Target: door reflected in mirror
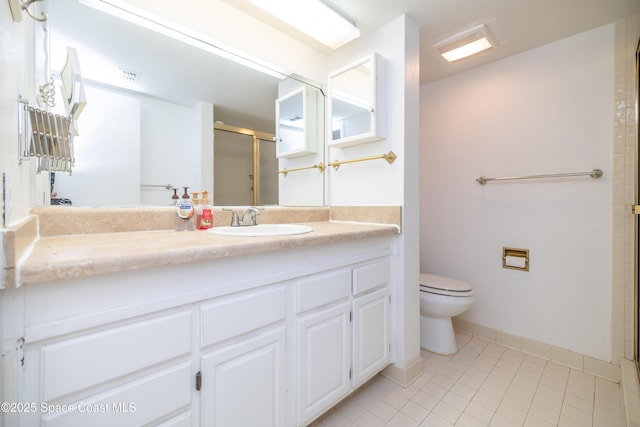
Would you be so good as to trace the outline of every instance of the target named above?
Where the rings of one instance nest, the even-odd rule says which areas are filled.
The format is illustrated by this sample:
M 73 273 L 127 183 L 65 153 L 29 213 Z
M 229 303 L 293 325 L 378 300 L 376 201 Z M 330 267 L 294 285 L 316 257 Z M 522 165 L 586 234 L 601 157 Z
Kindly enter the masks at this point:
M 331 74 L 329 78 L 330 92 L 331 138 L 330 145 L 336 147 L 345 147 L 377 140 L 385 138 L 384 107 L 384 66 L 382 58 L 375 53 L 361 60 Z

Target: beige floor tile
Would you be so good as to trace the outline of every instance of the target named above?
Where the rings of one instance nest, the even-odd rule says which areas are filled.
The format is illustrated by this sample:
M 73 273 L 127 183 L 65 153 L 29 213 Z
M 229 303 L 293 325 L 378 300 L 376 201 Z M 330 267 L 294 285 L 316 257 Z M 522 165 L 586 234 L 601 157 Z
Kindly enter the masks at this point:
M 495 412 L 484 407 L 474 402 L 470 402 L 470 403 L 465 410 L 463 414 L 467 414 L 467 415 L 471 416 L 487 425 L 491 420 Z
M 570 418 L 579 422 L 583 425 L 592 425 L 592 413 L 584 411 L 580 409 L 565 403 L 562 408 L 560 417 L 561 419 L 566 418 Z
M 383 427 L 385 423 L 374 415 L 373 413 L 367 412 L 360 417 L 355 423 L 359 427 Z
M 471 400 L 478 390 L 466 385 L 459 380 L 451 389 L 452 392 L 468 400 L 468 401 Z
M 429 382 L 429 383 L 425 385 L 421 390 L 428 394 L 440 400 L 448 391 L 449 390 L 433 382 Z
M 487 427 L 489 423 L 485 423 L 477 419 L 466 413 L 463 413 L 458 420 L 455 425 L 457 427 Z
M 369 411 L 374 415 L 380 419 L 385 422 L 389 421 L 395 414 L 398 410 L 394 408 L 390 405 L 382 401 L 379 401 L 374 405 L 370 407 Z
M 400 411 L 406 415 L 414 421 L 420 423 L 428 416 L 431 411 L 425 408 L 419 404 L 413 401 L 409 401 Z
M 620 385 L 566 366 L 490 342 L 459 333 L 460 352 L 452 356 L 444 356 L 422 351 L 423 375 L 410 386 L 404 388 L 381 376 L 377 376 L 319 420 L 313 423 L 312 427 L 457 427 L 550 427 L 622 427 L 621 398 Z
M 429 411 L 431 411 L 438 403 L 440 399 L 433 396 L 423 391 L 420 391 L 415 395 L 411 401 L 414 402 Z
M 431 413 L 420 426 L 421 427 L 454 427 L 454 424 L 451 423 L 436 414 L 432 413 Z
M 525 422 L 527 412 L 503 402 L 502 402 L 495 413 L 511 421 L 515 425 L 521 425 Z
M 529 414 L 527 417 L 524 424 L 524 427 L 556 427 L 557 425 L 557 421 L 552 422 L 548 422 L 543 419 L 537 417 L 537 416 Z
M 402 412 L 397 412 L 392 418 L 389 422 L 385 424 L 385 427 L 418 427 L 420 423 L 412 419 Z
M 488 392 L 479 391 L 474 397 L 471 401 L 493 412 L 496 411 L 500 403 L 502 396 L 498 397 Z
M 432 412 L 450 423 L 454 424 L 462 413 L 463 411 L 450 405 L 446 403 L 441 401 L 433 410 Z

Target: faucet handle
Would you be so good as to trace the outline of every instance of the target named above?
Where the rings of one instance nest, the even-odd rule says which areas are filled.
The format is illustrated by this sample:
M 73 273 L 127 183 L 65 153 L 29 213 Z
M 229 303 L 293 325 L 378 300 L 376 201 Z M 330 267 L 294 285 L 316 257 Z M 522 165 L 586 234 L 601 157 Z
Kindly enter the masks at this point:
M 251 224 L 249 225 L 257 225 L 257 215 L 259 215 L 261 210 L 264 210 L 264 207 L 259 207 L 251 206 L 246 209 L 244 213 L 243 212 L 242 222 L 244 222 L 244 218 L 247 213 L 251 214 L 250 215 Z
M 223 211 L 228 211 L 232 213 L 232 217 L 231 226 L 235 227 L 240 225 L 240 221 L 238 215 L 233 209 L 227 208 L 222 208 Z

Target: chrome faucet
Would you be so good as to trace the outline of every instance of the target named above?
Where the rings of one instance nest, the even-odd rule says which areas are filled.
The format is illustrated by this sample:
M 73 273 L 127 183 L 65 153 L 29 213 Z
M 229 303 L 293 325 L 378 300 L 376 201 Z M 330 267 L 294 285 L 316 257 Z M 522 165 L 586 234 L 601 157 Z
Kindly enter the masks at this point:
M 257 215 L 259 215 L 261 209 L 253 206 L 246 208 L 242 216 L 241 223 L 241 225 L 257 225 Z M 249 214 L 251 223 L 249 224 L 245 224 L 245 218 L 247 214 Z
M 259 215 L 261 210 L 265 208 L 259 208 L 254 206 L 250 206 L 243 212 L 241 216 L 233 210 L 228 208 L 223 208 L 223 210 L 232 212 L 232 218 L 231 225 L 232 227 L 243 226 L 252 226 L 257 225 L 257 215 Z M 245 219 L 248 213 L 250 222 L 251 223 L 245 223 Z

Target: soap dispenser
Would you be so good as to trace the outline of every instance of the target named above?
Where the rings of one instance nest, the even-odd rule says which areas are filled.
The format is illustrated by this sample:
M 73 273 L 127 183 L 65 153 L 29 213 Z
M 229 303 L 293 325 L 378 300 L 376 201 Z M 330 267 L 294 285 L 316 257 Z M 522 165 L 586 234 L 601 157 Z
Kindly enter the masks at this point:
M 213 225 L 212 208 L 209 201 L 208 195 L 208 191 L 202 191 L 202 197 L 201 202 L 199 206 L 199 212 L 196 217 L 196 221 L 198 229 L 203 230 L 211 228 Z
M 194 229 L 193 219 L 194 213 L 194 207 L 192 202 L 189 197 L 188 192 L 188 187 L 184 187 L 184 193 L 177 207 L 177 214 L 176 231 L 193 231 Z
M 172 188 L 173 192 L 173 196 L 172 194 L 170 205 L 175 206 L 177 206 L 179 203 L 180 198 L 177 194 L 178 189 L 176 188 Z

